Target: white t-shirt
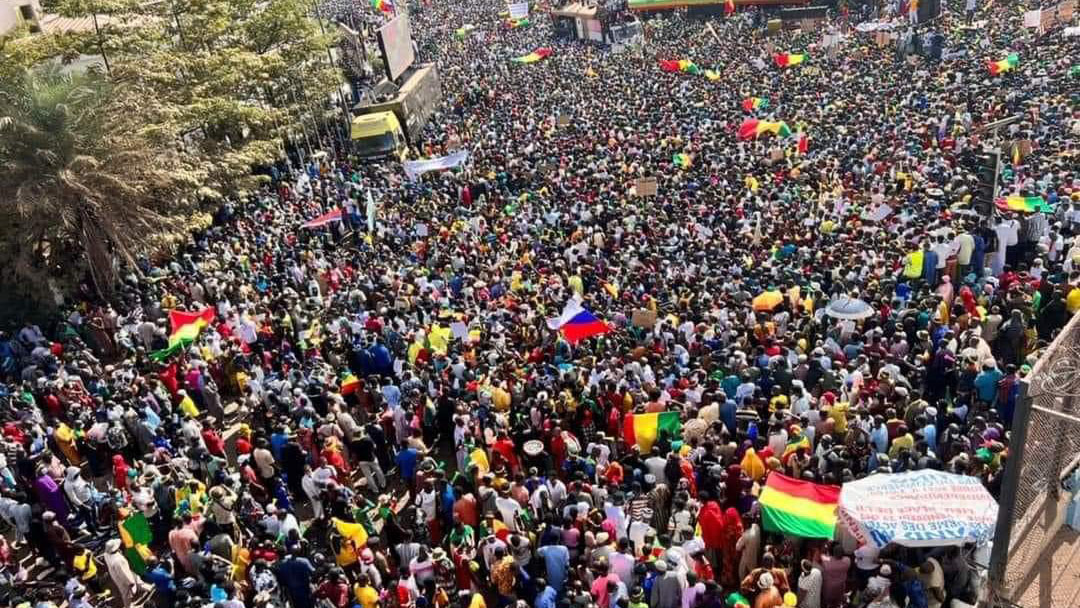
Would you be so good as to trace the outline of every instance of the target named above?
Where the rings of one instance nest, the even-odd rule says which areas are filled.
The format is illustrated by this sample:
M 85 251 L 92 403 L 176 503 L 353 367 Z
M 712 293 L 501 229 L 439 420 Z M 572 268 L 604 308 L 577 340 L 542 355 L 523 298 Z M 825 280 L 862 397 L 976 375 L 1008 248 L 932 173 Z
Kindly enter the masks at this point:
M 1018 223 L 1014 220 L 1009 220 L 997 225 L 995 229 L 1000 248 L 1017 245 L 1018 241 Z

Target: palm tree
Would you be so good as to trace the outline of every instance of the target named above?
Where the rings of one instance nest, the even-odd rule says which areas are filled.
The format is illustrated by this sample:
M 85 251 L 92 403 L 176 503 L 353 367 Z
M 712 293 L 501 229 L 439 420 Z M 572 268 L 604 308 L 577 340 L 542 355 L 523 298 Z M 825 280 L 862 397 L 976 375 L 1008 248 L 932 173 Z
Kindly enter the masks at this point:
M 67 75 L 54 65 L 26 71 L 18 77 L 0 83 L 0 214 L 7 221 L 0 223 L 1 282 L 20 287 L 29 296 L 43 296 L 50 281 L 59 280 L 67 286 L 88 271 L 100 296 L 109 297 L 116 285 L 118 270 L 124 266 L 134 267 L 135 257 L 146 251 L 153 239 L 165 232 L 181 229 L 197 179 L 170 141 L 156 138 L 142 100 L 94 71 Z

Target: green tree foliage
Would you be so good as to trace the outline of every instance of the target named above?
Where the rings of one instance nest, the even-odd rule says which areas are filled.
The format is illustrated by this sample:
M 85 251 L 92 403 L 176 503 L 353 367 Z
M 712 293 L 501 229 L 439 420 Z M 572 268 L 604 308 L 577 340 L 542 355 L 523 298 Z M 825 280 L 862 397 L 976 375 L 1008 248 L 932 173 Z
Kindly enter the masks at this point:
M 43 66 L 3 82 L 0 90 L 0 210 L 7 221 L 0 223 L 0 256 L 3 260 L 4 283 L 36 298 L 44 296 L 49 282 L 71 283 L 87 267 L 97 288 L 106 294 L 115 283 L 119 261 L 131 264 L 155 235 L 182 229 L 185 214 L 191 212 L 190 197 L 205 175 L 189 166 L 183 155 L 142 133 L 139 100 L 98 73 L 64 74 L 56 66 Z
M 23 277 L 46 271 L 58 272 L 60 245 L 80 244 L 89 263 L 99 289 L 104 292 L 115 274 L 114 260 L 128 262 L 150 245 L 152 239 L 134 238 L 172 229 L 194 211 L 179 200 L 206 202 L 257 185 L 251 168 L 281 158 L 283 135 L 327 133 L 344 123 L 334 99 L 341 85 L 340 73 L 331 65 L 327 50 L 337 42 L 314 18 L 314 5 L 305 0 L 49 0 L 45 9 L 71 17 L 97 16 L 98 28 L 87 32 L 28 36 L 0 42 L 0 89 L 6 92 L 1 106 L 6 126 L 0 133 L 0 160 L 19 169 L 0 176 L 0 206 L 17 211 L 19 230 L 5 229 L 0 247 L 18 258 L 17 274 Z M 109 73 L 66 77 L 34 66 L 69 63 L 79 56 L 105 56 Z M 161 167 L 182 168 L 180 180 L 159 181 Z M 73 274 L 81 265 L 75 264 L 61 274 Z M 147 153 L 133 156 L 137 145 Z M 32 175 L 36 162 L 41 175 Z

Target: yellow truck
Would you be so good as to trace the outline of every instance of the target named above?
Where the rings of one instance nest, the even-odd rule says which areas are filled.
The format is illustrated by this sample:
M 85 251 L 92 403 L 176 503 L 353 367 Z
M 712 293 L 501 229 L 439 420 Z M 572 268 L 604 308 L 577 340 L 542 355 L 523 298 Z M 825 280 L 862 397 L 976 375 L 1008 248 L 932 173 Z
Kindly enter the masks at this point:
M 408 150 L 408 144 L 397 116 L 391 111 L 382 111 L 353 117 L 351 125 L 351 136 L 353 152 L 362 158 L 373 159 L 393 157 L 403 161 Z
M 383 83 L 390 89 L 364 101 L 352 108 L 353 117 L 351 131 L 354 154 L 364 158 L 404 157 L 410 141 L 417 142 L 424 127 L 436 110 L 441 99 L 441 85 L 435 65 L 421 65 L 410 69 L 400 80 L 400 86 L 387 82 Z

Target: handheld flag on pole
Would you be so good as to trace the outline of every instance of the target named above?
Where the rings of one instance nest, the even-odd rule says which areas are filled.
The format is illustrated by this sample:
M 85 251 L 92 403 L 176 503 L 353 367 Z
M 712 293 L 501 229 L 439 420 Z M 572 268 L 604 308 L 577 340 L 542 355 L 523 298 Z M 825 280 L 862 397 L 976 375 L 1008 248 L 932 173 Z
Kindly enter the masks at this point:
M 565 305 L 563 313 L 558 317 L 547 320 L 548 328 L 560 331 L 565 339 L 572 344 L 591 337 L 612 331 L 612 327 L 596 317 L 589 311 L 582 307 L 578 300 L 572 299 Z
M 828 486 L 800 480 L 774 472 L 769 475 L 759 500 L 762 509 L 762 525 L 765 530 L 806 538 L 819 538 L 832 539 L 834 535 L 840 492 L 840 486 Z
M 777 67 L 783 68 L 798 65 L 804 62 L 806 58 L 806 54 L 793 54 L 779 53 L 772 56 Z
M 209 307 L 197 312 L 188 312 L 175 310 L 170 312 L 170 323 L 172 331 L 166 348 L 149 354 L 151 358 L 160 361 L 182 350 L 194 342 L 203 328 L 210 324 L 215 318 L 214 308 Z
M 787 137 L 791 135 L 791 131 L 786 122 L 780 121 L 776 122 L 766 121 L 762 121 L 755 119 L 746 119 L 740 126 L 738 130 L 738 139 L 743 140 L 754 139 L 765 133 L 771 133 L 779 137 Z
M 652 446 L 659 437 L 662 431 L 667 431 L 672 439 L 681 437 L 681 422 L 678 412 L 661 412 L 659 413 L 631 414 L 624 417 L 623 439 L 629 446 L 638 445 L 641 449 L 641 453 L 648 454 Z

